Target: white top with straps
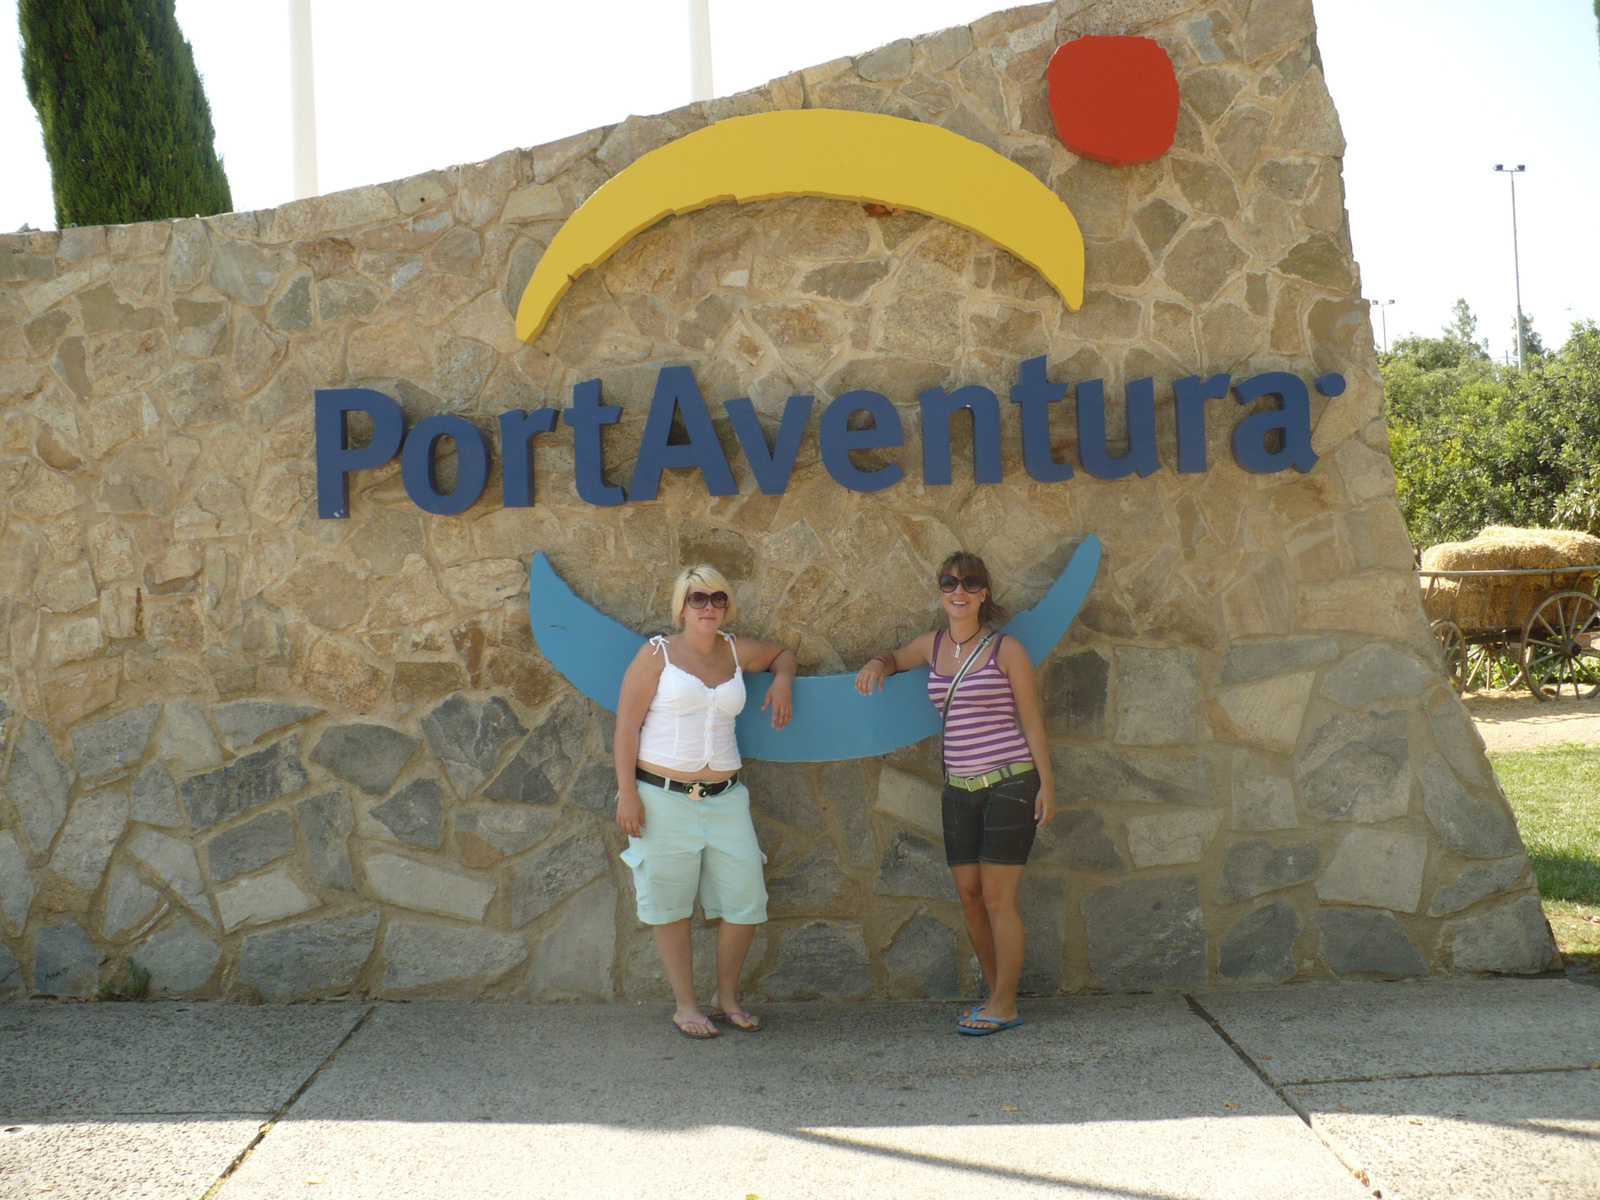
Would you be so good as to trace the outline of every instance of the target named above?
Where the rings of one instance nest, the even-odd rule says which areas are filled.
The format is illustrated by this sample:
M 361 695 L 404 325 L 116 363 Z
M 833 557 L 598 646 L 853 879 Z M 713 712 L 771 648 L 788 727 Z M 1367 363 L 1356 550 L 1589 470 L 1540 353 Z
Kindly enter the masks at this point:
M 638 755 L 641 760 L 674 770 L 697 771 L 704 769 L 735 771 L 742 766 L 735 736 L 735 719 L 746 703 L 746 689 L 738 664 L 734 636 L 719 630 L 734 651 L 735 669 L 733 677 L 715 688 L 669 661 L 665 637 L 651 638 L 650 645 L 660 650 L 666 662 L 641 729 Z

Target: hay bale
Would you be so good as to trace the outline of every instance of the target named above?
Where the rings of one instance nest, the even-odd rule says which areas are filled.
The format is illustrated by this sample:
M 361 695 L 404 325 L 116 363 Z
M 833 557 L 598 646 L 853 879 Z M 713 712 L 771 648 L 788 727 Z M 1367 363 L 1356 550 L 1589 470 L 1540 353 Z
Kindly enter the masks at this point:
M 1431 620 L 1451 618 L 1468 633 L 1523 626 L 1538 603 L 1553 592 L 1571 589 L 1594 592 L 1596 572 L 1538 576 L 1488 576 L 1455 580 L 1435 580 L 1432 595 L 1425 590 L 1429 580 L 1423 579 L 1426 612 Z M 1600 564 L 1600 538 L 1576 531 L 1489 526 L 1469 542 L 1443 543 L 1424 550 L 1421 561 L 1422 570 L 1534 570 L 1558 567 Z
M 1579 531 L 1522 529 L 1503 526 L 1487 526 L 1477 538 L 1467 542 L 1444 543 L 1428 548 L 1422 554 L 1422 569 L 1427 570 L 1484 570 L 1533 569 L 1594 564 L 1600 564 L 1600 538 Z

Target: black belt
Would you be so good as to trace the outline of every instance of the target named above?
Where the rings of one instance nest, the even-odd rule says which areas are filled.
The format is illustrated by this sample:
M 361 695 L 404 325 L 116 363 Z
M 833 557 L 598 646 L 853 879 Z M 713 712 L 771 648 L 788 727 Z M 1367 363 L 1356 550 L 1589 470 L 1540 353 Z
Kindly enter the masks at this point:
M 698 781 L 686 782 L 658 775 L 636 766 L 635 776 L 638 780 L 666 790 L 684 793 L 691 799 L 715 797 L 739 782 L 737 774 L 727 780 L 716 782 L 708 782 Z

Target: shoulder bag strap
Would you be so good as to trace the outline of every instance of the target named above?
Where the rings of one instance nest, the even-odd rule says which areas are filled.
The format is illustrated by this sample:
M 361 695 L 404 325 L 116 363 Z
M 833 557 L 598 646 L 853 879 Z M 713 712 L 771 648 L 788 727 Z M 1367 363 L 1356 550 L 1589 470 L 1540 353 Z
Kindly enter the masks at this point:
M 970 671 L 982 658 L 985 650 L 997 636 L 997 632 L 990 630 L 980 641 L 963 663 L 952 679 L 942 706 L 941 717 L 943 725 L 947 725 L 949 712 L 958 686 Z

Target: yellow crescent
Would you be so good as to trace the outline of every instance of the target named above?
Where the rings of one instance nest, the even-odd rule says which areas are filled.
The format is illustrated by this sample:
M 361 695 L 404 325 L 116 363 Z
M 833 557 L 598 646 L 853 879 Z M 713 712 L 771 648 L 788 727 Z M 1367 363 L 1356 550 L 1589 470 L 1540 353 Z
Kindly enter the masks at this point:
M 1085 251 L 1079 227 L 1069 208 L 1030 172 L 986 146 L 934 125 L 888 115 L 821 109 L 761 113 L 724 120 L 641 156 L 593 193 L 562 226 L 545 251 L 520 299 L 516 335 L 526 342 L 536 338 L 577 276 L 605 261 L 634 236 L 667 216 L 693 212 L 727 200 L 744 203 L 780 197 L 808 196 L 876 203 L 936 217 L 985 238 L 1038 270 L 1073 311 L 1082 305 Z

